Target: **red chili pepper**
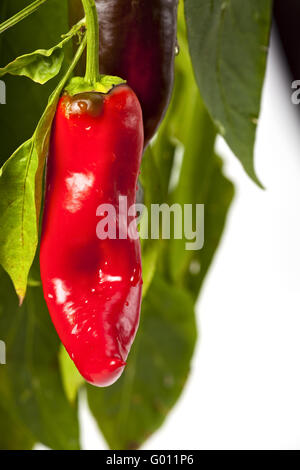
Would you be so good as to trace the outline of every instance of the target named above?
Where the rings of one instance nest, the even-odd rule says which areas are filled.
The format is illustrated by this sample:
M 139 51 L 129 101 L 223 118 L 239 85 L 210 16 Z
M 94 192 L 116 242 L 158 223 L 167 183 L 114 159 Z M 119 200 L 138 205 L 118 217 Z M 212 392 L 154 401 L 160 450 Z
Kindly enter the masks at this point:
M 100 204 L 111 204 L 119 212 L 119 196 L 126 196 L 128 207 L 135 204 L 136 188 L 143 147 L 143 126 L 141 109 L 137 97 L 129 87 L 122 85 L 105 94 L 90 92 L 73 96 L 65 95 L 60 99 L 54 122 L 47 168 L 46 195 L 40 255 L 41 274 L 45 297 L 55 327 L 64 345 L 80 372 L 87 381 L 98 386 L 107 386 L 116 381 L 123 371 L 127 357 L 138 327 L 142 288 L 140 243 L 136 238 L 99 240 L 96 234 L 96 227 L 100 220 L 95 213 Z M 128 216 L 127 223 L 133 223 L 136 235 L 135 214 Z M 121 223 L 117 217 L 117 226 Z

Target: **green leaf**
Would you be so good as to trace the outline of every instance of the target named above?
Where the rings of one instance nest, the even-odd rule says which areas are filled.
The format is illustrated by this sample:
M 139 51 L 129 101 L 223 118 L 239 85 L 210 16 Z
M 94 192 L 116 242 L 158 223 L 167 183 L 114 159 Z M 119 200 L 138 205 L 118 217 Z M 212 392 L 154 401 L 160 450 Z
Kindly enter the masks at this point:
M 59 360 L 60 368 L 64 389 L 67 397 L 72 404 L 76 401 L 79 389 L 85 382 L 83 378 L 78 371 L 74 363 L 68 354 L 63 345 L 61 345 L 59 355 Z
M 142 256 L 143 278 L 143 297 L 145 296 L 151 283 L 155 273 L 161 244 L 159 240 L 151 239 L 151 227 L 150 225 L 151 205 L 162 201 L 162 190 L 160 182 L 160 174 L 150 147 L 149 146 L 143 157 L 140 178 L 144 193 L 144 212 L 141 219 L 139 230 L 141 240 Z
M 6 74 L 25 76 L 37 83 L 44 84 L 56 76 L 60 71 L 64 57 L 62 46 L 58 45 L 49 50 L 38 50 L 32 53 L 23 55 L 17 58 L 6 66 L 0 69 L 0 78 Z
M 195 301 L 197 300 L 202 285 L 213 258 L 221 239 L 225 225 L 228 212 L 234 196 L 234 185 L 224 175 L 222 170 L 223 162 L 219 157 L 213 155 L 212 159 L 213 163 L 211 171 L 210 181 L 205 196 L 204 248 L 199 251 L 192 251 L 188 261 L 177 280 L 180 284 L 190 291 Z M 176 252 L 173 252 L 173 268 L 175 265 Z
M 29 430 L 25 427 L 21 421 L 8 411 L 6 401 L 4 404 L 0 404 L 0 450 L 31 450 L 34 444 L 34 440 L 31 436 Z M 0 395 L 1 401 L 2 399 Z
M 66 34 L 64 38 L 60 43 L 48 50 L 39 49 L 34 52 L 20 56 L 6 66 L 0 69 L 0 77 L 8 74 L 28 77 L 35 82 L 41 84 L 45 84 L 59 73 L 61 69 L 64 57 L 64 53 L 62 49 L 69 40 L 77 34 L 83 25 L 82 21 L 74 26 L 69 33 Z
M 117 383 L 107 389 L 98 389 L 88 385 L 88 397 L 89 405 L 111 449 L 125 450 L 138 448 L 164 421 L 169 411 L 176 402 L 182 391 L 190 369 L 190 363 L 196 340 L 196 327 L 192 300 L 187 293 L 168 284 L 159 277 L 155 277 L 143 301 L 140 328 L 124 373 Z
M 38 158 L 33 139 L 31 139 L 21 146 L 4 165 L 0 171 L 0 263 L 9 274 L 15 286 L 17 294 L 21 303 L 25 295 L 28 273 L 34 257 L 38 240 L 37 221 L 35 205 L 35 177 L 38 165 Z
M 33 439 L 29 436 L 34 436 L 35 440 L 54 449 L 79 449 L 79 435 L 76 404 L 72 407 L 64 392 L 59 370 L 58 355 L 60 342 L 52 324 L 44 299 L 39 276 L 39 266 L 36 261 L 30 276 L 38 282 L 40 287 L 30 287 L 23 305 L 20 309 L 12 285 L 4 270 L 0 269 L 0 323 L 1 339 L 7 344 L 6 365 L 0 367 L 0 394 L 4 383 L 8 389 L 7 394 L 10 398 L 10 408 L 14 410 L 15 414 L 31 432 L 26 433 L 28 442 Z M 12 434 L 11 446 L 18 445 Z
M 33 447 L 35 440 L 30 431 L 20 419 L 14 405 L 10 388 L 9 380 L 6 373 L 5 366 L 2 365 L 0 371 L 0 446 L 0 450 L 29 450 Z
M 38 221 L 41 204 L 43 171 L 49 146 L 52 123 L 60 95 L 66 83 L 70 77 L 85 46 L 85 40 L 83 40 L 72 63 L 49 100 L 47 107 L 32 138 L 20 147 L 4 165 L 1 170 L 0 175 L 0 262 L 12 279 L 21 304 L 24 298 L 26 291 L 28 273 L 34 258 L 38 240 Z
M 195 301 L 199 293 L 202 283 L 216 250 L 224 228 L 227 213 L 233 197 L 233 186 L 222 173 L 222 166 L 219 158 L 215 157 L 214 150 L 216 132 L 215 128 L 201 98 L 193 76 L 193 72 L 188 50 L 182 11 L 180 8 L 178 31 L 178 38 L 180 53 L 176 60 L 176 69 L 174 93 L 170 108 L 158 137 L 152 146 L 152 150 L 159 165 L 165 153 L 162 148 L 168 145 L 168 139 L 175 147 L 175 157 L 168 159 L 173 162 L 168 172 L 162 171 L 168 187 L 167 201 L 171 205 L 175 203 L 180 205 L 182 209 L 182 215 L 186 217 L 184 210 L 184 205 L 188 204 L 193 206 L 193 230 L 195 230 L 195 205 L 204 204 L 204 228 L 202 222 L 197 229 L 195 238 L 201 242 L 204 229 L 204 247 L 199 250 L 188 250 L 186 245 L 192 241 L 183 236 L 181 240 L 173 238 L 164 244 L 160 265 L 160 269 L 168 279 L 179 287 L 189 288 Z M 184 220 L 176 219 L 174 225 L 182 230 L 184 236 Z
M 6 87 L 6 105 L 0 105 L 0 125 L 2 134 L 5 135 L 5 139 L 1 139 L 0 158 L 0 166 L 4 163 L 22 143 L 29 139 L 33 134 L 37 124 L 47 104 L 50 95 L 58 82 L 58 77 L 42 86 L 38 86 L 33 82 L 24 77 L 18 77 L 7 75 L 4 79 Z M 67 0 L 49 0 L 39 10 L 22 22 L 0 35 L 0 64 L 7 64 L 26 51 L 33 51 L 38 47 L 46 50 L 56 44 L 57 40 L 69 27 L 68 21 Z M 0 0 L 0 18 L 8 18 L 28 5 L 28 0 Z M 67 60 L 72 48 L 70 43 L 66 48 Z
M 217 127 L 220 134 L 223 135 L 228 144 L 239 159 L 250 177 L 259 184 L 254 168 L 253 157 L 256 130 L 259 114 L 262 89 L 264 79 L 269 38 L 272 6 L 272 0 L 253 0 L 249 1 L 231 0 L 215 0 L 211 2 L 204 0 L 185 0 L 185 10 L 191 56 L 196 77 L 200 92 Z
M 192 242 L 185 237 L 178 239 L 171 239 L 166 247 L 169 269 L 169 274 L 173 282 L 179 285 L 190 288 L 195 300 L 199 296 L 199 291 L 223 232 L 227 213 L 233 199 L 234 189 L 232 183 L 222 174 L 222 162 L 214 153 L 215 129 L 194 85 L 190 82 L 189 93 L 182 98 L 182 109 L 178 101 L 178 107 L 172 110 L 175 116 L 181 116 L 182 124 L 177 120 L 177 126 L 173 117 L 171 122 L 174 134 L 183 145 L 182 152 L 182 162 L 178 174 L 178 181 L 175 185 L 170 195 L 170 203 L 178 203 L 183 207 L 188 204 L 193 206 L 193 230 L 195 230 L 195 240 L 201 241 L 204 233 L 204 245 L 201 249 L 187 250 L 187 244 Z M 195 220 L 196 212 L 194 208 L 198 204 L 204 204 L 204 223 L 196 227 Z M 184 235 L 184 223 L 176 221 Z

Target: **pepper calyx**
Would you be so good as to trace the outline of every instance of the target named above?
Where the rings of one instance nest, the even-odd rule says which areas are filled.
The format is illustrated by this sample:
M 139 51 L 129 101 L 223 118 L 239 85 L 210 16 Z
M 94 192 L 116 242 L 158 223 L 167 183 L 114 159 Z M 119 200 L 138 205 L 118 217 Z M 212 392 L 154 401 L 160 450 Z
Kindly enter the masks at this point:
M 81 77 L 75 77 L 70 80 L 69 84 L 65 87 L 65 91 L 68 95 L 73 96 L 80 93 L 89 92 L 93 92 L 108 93 L 113 88 L 118 85 L 127 83 L 126 81 L 118 77 L 114 76 L 104 75 L 100 75 L 100 80 L 92 84 L 88 82 L 85 78 Z

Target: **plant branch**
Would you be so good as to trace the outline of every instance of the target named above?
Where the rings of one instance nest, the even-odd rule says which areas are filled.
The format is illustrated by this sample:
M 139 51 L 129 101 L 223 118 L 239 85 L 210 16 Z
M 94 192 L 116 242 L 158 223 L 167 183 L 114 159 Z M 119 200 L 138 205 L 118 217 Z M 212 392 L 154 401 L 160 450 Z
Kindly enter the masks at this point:
M 36 11 L 41 5 L 47 1 L 48 0 L 36 0 L 31 4 L 1 24 L 0 25 L 0 34 L 2 33 L 30 15 Z

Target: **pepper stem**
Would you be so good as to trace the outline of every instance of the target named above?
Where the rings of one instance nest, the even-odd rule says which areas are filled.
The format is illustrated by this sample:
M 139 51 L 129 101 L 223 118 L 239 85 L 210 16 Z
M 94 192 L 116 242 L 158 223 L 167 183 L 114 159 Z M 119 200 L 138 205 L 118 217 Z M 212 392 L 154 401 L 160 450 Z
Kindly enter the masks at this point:
M 86 19 L 87 37 L 87 53 L 86 70 L 85 79 L 88 83 L 92 85 L 98 81 L 100 77 L 99 70 L 99 30 L 97 12 L 95 2 L 94 0 L 82 0 L 84 10 Z

